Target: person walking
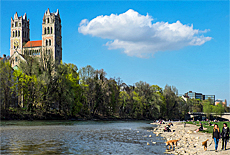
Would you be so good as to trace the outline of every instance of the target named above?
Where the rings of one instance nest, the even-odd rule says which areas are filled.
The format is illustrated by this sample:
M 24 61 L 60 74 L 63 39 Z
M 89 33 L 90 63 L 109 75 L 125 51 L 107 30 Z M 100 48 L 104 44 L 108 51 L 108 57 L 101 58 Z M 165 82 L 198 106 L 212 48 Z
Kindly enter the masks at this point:
M 225 149 L 226 151 L 227 141 L 229 138 L 229 126 L 228 128 L 226 123 L 224 123 L 223 125 L 222 134 L 221 132 L 222 140 L 222 150 Z
M 212 139 L 214 140 L 215 144 L 215 152 L 217 152 L 218 144 L 220 137 L 220 130 L 217 124 L 215 124 L 213 130 L 213 138 Z

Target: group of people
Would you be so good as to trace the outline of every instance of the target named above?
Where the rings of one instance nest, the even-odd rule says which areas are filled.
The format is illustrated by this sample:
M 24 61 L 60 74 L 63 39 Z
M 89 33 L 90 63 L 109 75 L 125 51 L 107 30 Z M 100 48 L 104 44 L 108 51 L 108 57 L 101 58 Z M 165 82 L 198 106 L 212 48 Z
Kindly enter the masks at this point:
M 228 128 L 226 123 L 224 123 L 223 126 L 222 132 L 220 132 L 220 130 L 217 123 L 216 125 L 215 123 L 213 130 L 213 139 L 215 143 L 215 150 L 217 153 L 218 144 L 221 137 L 222 139 L 222 151 L 223 149 L 226 150 L 227 142 L 229 138 L 229 126 Z
M 164 132 L 171 132 L 170 126 L 174 126 L 172 125 L 174 124 L 170 123 L 166 126 L 165 127 Z

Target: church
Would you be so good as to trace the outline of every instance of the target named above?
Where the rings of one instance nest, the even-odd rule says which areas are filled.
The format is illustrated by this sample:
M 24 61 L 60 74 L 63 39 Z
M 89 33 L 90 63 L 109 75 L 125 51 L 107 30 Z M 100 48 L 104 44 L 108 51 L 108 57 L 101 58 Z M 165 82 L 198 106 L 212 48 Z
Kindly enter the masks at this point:
M 10 48 L 10 59 L 11 67 L 14 69 L 18 68 L 20 61 L 26 61 L 25 56 L 37 57 L 41 57 L 43 55 L 50 55 L 52 59 L 53 60 L 59 62 L 62 60 L 62 44 L 61 21 L 60 16 L 58 8 L 57 11 L 52 13 L 50 11 L 48 7 L 48 9 L 44 14 L 42 21 L 42 40 L 40 40 L 30 41 L 30 28 L 29 19 L 27 19 L 27 15 L 26 13 L 22 16 L 18 16 L 17 11 L 15 14 L 13 19 L 11 16 L 11 27 Z

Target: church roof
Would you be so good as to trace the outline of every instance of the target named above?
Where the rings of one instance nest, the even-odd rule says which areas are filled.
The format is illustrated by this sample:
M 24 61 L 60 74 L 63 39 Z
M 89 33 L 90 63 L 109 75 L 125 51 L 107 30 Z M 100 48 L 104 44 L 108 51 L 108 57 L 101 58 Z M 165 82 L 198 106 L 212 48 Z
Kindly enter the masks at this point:
M 29 41 L 22 47 L 38 47 L 42 46 L 42 40 L 39 40 L 35 41 Z

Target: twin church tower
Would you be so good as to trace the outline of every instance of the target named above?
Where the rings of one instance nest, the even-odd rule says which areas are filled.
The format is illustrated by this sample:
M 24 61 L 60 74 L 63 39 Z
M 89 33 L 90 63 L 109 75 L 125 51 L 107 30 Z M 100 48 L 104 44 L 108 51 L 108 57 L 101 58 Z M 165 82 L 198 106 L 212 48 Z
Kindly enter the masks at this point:
M 30 41 L 30 28 L 29 19 L 27 19 L 27 17 L 26 12 L 23 16 L 19 17 L 16 11 L 14 18 L 15 19 L 11 18 L 11 27 L 10 48 L 10 57 L 11 65 L 13 68 L 17 67 L 21 59 L 22 60 L 23 60 L 25 55 L 40 57 L 43 54 L 51 55 L 52 59 L 59 62 L 62 60 L 62 44 L 61 21 L 59 13 L 59 11 L 57 8 L 57 12 L 51 13 L 49 9 L 44 13 L 44 15 L 42 21 L 42 40 Z

